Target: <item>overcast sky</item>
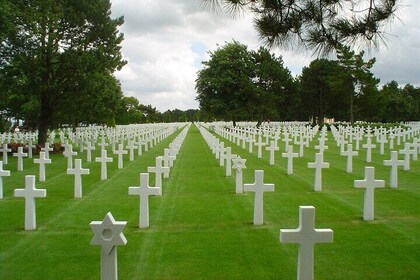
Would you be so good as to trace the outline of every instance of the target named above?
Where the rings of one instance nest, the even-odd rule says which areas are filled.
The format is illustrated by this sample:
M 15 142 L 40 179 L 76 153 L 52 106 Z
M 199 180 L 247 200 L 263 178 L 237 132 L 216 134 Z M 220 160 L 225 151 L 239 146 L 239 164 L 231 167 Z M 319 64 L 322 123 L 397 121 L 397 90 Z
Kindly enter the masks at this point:
M 257 49 L 262 43 L 253 27 L 251 15 L 244 15 L 240 17 L 233 18 L 224 13 L 216 13 L 202 8 L 200 0 L 111 0 L 113 17 L 124 16 L 125 22 L 121 29 L 124 34 L 125 39 L 122 45 L 122 53 L 128 63 L 116 76 L 121 82 L 124 95 L 137 97 L 143 105 L 151 105 L 162 112 L 177 108 L 182 110 L 198 108 L 198 104 L 195 100 L 196 95 L 194 87 L 197 71 L 201 69 L 201 62 L 209 58 L 207 52 L 216 50 L 217 45 L 221 45 L 234 39 L 248 46 L 248 50 Z M 365 56 L 366 60 L 371 56 L 376 57 L 376 63 L 372 71 L 380 79 L 382 84 L 395 80 L 401 85 L 408 83 L 420 87 L 420 0 L 403 0 L 398 13 L 399 20 L 395 21 L 387 30 L 387 46 L 381 45 L 379 51 L 374 50 Z M 308 66 L 316 57 L 300 52 L 286 51 L 278 48 L 271 51 L 283 57 L 284 65 L 291 71 L 293 76 L 300 74 L 303 66 Z

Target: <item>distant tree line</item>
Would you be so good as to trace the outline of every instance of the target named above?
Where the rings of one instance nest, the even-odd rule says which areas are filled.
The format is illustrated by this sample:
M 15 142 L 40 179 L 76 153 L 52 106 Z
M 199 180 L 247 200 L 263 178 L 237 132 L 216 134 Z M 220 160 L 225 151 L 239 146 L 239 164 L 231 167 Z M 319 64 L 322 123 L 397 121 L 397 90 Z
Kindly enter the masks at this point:
M 200 121 L 200 111 L 197 109 L 190 109 L 185 111 L 177 109 L 172 110 L 168 110 L 162 113 L 155 108 L 150 105 L 145 105 L 141 104 L 137 98 L 133 97 L 129 97 L 123 96 L 120 101 L 115 119 L 115 124 L 122 125 L 144 123 L 169 122 L 187 122 Z
M 209 120 L 217 119 L 230 121 L 249 120 L 261 122 L 267 120 L 300 120 L 307 121 L 311 120 L 315 123 L 322 123 L 325 118 L 333 118 L 338 121 L 346 121 L 353 122 L 357 120 L 380 122 L 396 122 L 420 119 L 420 89 L 408 84 L 401 88 L 394 80 L 380 87 L 380 81 L 370 70 L 375 63 L 375 59 L 364 61 L 363 57 L 364 52 L 357 53 L 344 46 L 337 47 L 337 60 L 317 59 L 302 69 L 301 75 L 292 78 L 289 70 L 283 65 L 282 58 L 269 53 L 267 49 L 261 48 L 256 51 L 248 50 L 247 46 L 234 41 L 221 46 L 215 51 L 210 53 L 210 59 L 203 62 L 203 69 L 199 71 L 196 83 L 197 99 L 200 105 L 202 119 Z

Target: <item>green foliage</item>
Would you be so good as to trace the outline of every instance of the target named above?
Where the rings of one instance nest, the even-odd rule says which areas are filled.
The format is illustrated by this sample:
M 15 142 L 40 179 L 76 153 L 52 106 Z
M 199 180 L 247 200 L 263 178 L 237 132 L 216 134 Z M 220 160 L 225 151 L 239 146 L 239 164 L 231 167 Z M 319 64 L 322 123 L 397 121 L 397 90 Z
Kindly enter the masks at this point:
M 366 62 L 363 59 L 364 53 L 363 51 L 357 54 L 347 46 L 339 46 L 337 52 L 337 60 L 338 64 L 342 68 L 337 72 L 335 74 L 335 82 L 334 86 L 339 89 L 345 89 L 344 95 L 349 96 L 350 104 L 349 108 L 350 116 L 350 122 L 354 124 L 354 111 L 357 111 L 354 104 L 356 99 L 362 95 L 368 93 L 374 89 L 379 82 L 379 79 L 375 78 L 373 74 L 370 70 L 373 66 L 376 60 L 373 58 Z
M 256 51 L 249 51 L 245 45 L 232 41 L 210 53 L 210 60 L 203 62 L 204 68 L 200 70 L 196 81 L 197 99 L 203 112 L 217 118 L 234 120 L 249 119 L 262 121 L 267 118 L 277 119 L 282 118 L 291 118 L 298 97 L 295 93 L 295 85 L 289 70 L 285 68 L 281 57 L 276 57 L 263 47 Z
M 0 93 L 9 116 L 22 119 L 33 129 L 39 128 L 39 142 L 44 144 L 47 129 L 66 122 L 104 122 L 116 113 L 115 102 L 121 95 L 120 85 L 111 74 L 116 70 L 121 68 L 125 63 L 120 52 L 123 35 L 119 33 L 118 27 L 123 24 L 123 18 L 110 19 L 111 4 L 109 0 L 94 1 L 48 0 L 24 0 L 10 1 L 1 1 L 0 10 L 5 11 L 0 18 L 0 24 L 3 28 L 0 37 L 0 65 Z M 72 111 L 71 120 L 66 112 Z
M 345 99 L 335 93 L 331 82 L 334 81 L 336 73 L 340 71 L 339 65 L 334 61 L 323 59 L 317 59 L 312 61 L 308 67 L 304 67 L 300 76 L 301 90 L 301 109 L 306 119 L 310 119 L 312 117 L 313 124 L 317 123 L 322 124 L 325 117 L 337 117 L 337 112 L 342 111 L 345 106 Z
M 213 52 L 210 52 L 210 60 L 203 62 L 203 69 L 198 72 L 198 76 L 196 82 L 196 89 L 198 94 L 197 99 L 202 110 L 207 111 L 221 118 L 226 117 L 234 120 L 246 113 L 245 102 L 252 93 L 252 64 L 251 55 L 246 46 L 235 41 L 229 43 Z
M 400 0 L 333 0 L 329 1 L 311 0 L 280 1 L 274 0 L 202 0 L 203 4 L 207 6 L 218 7 L 222 4 L 229 12 L 238 13 L 242 9 L 249 9 L 254 15 L 254 20 L 256 28 L 261 38 L 270 46 L 279 46 L 293 48 L 299 47 L 323 54 L 331 53 L 341 44 L 351 45 L 360 44 L 377 46 L 384 38 L 384 27 L 393 20 Z

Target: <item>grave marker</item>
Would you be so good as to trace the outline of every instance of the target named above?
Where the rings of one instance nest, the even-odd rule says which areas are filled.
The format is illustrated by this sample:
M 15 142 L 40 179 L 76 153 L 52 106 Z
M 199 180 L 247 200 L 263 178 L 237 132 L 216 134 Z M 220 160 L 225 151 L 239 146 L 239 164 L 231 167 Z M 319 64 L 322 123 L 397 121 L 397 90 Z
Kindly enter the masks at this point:
M 270 157 L 269 159 L 270 165 L 274 165 L 275 163 L 275 153 L 273 152 L 278 151 L 279 151 L 279 147 L 277 147 L 275 141 L 271 141 L 270 144 L 270 146 L 266 147 L 266 150 L 270 152 Z
M 259 135 L 258 140 L 259 141 L 254 144 L 258 147 L 257 152 L 257 156 L 258 158 L 262 158 L 262 146 L 264 146 L 267 144 L 263 142 L 262 141 L 262 137 L 263 136 Z
M 385 184 L 385 180 L 374 180 L 374 167 L 365 167 L 365 179 L 361 180 L 354 180 L 354 188 L 365 188 L 364 198 L 363 219 L 366 220 L 374 220 L 374 188 L 384 188 Z
M 73 148 L 71 144 L 67 144 L 65 147 L 65 151 L 63 153 L 64 156 L 67 157 L 67 167 L 68 169 L 72 169 L 73 164 L 73 160 L 72 157 L 77 155 L 77 152 L 73 152 Z
M 3 199 L 3 178 L 1 177 L 6 176 L 10 176 L 10 171 L 8 170 L 3 170 L 3 163 L 4 162 L 0 161 L 0 199 Z
M 293 158 L 300 156 L 298 154 L 293 152 L 293 147 L 294 146 L 290 145 L 285 153 L 282 153 L 282 156 L 283 158 L 287 158 L 287 175 L 292 175 L 293 173 Z
M 367 139 L 367 143 L 362 145 L 362 148 L 368 149 L 366 151 L 366 162 L 370 163 L 371 161 L 371 157 L 372 149 L 376 148 L 376 145 L 371 143 L 371 137 L 368 137 Z
M 50 144 L 48 142 L 46 143 L 45 144 L 43 148 L 41 148 L 41 151 L 43 151 L 45 155 L 45 158 L 48 159 L 49 159 L 49 152 L 52 152 L 53 150 L 53 148 L 50 148 Z
M 159 188 L 159 194 L 157 195 L 162 195 L 162 174 L 168 174 L 169 176 L 169 171 L 170 171 L 169 167 L 166 167 L 162 166 L 162 158 L 161 156 L 157 156 L 155 161 L 156 165 L 153 167 L 149 167 L 148 166 L 147 171 L 151 173 L 155 173 L 155 187 L 158 188 Z
M 92 160 L 92 151 L 95 150 L 95 145 L 92 145 L 92 144 L 89 140 L 84 148 L 84 149 L 87 153 L 87 162 L 91 162 Z
M 39 180 L 40 182 L 44 182 L 45 180 L 45 164 L 50 164 L 52 160 L 45 157 L 45 152 L 40 152 L 39 155 L 39 159 L 34 159 L 34 163 L 40 164 L 39 165 Z
M 2 149 L 0 149 L 0 150 L 3 154 L 3 164 L 8 164 L 8 152 L 10 152 L 13 150 L 9 149 L 8 148 L 8 144 L 3 144 Z
M 101 164 L 101 180 L 107 180 L 107 163 L 109 162 L 113 162 L 113 158 L 108 158 L 107 155 L 107 150 L 102 150 L 101 153 L 101 157 L 96 157 L 95 160 L 96 162 L 100 162 Z
M 123 145 L 124 144 L 119 143 L 118 146 L 118 150 L 114 150 L 113 153 L 118 155 L 118 169 L 123 169 L 123 156 L 124 154 L 128 154 L 128 151 L 124 150 Z
M 91 228 L 94 233 L 94 236 L 90 243 L 92 245 L 101 245 L 101 280 L 118 280 L 117 253 L 117 245 L 126 245 L 127 241 L 122 231 L 128 222 L 124 221 L 116 221 L 110 212 L 108 212 L 103 220 L 104 221 L 93 221 L 89 224 Z
M 402 166 L 404 165 L 404 161 L 402 160 L 398 160 L 398 151 L 391 151 L 391 159 L 389 160 L 384 160 L 383 163 L 386 166 L 390 166 L 391 168 L 390 181 L 391 181 L 390 184 L 391 188 L 397 188 L 398 186 L 398 166 Z
M 314 190 L 314 191 L 319 192 L 322 190 L 322 169 L 325 168 L 329 168 L 329 163 L 325 162 L 323 162 L 323 153 L 316 153 L 315 156 L 315 162 L 310 162 L 307 164 L 308 168 L 315 168 Z
M 297 243 L 299 246 L 298 258 L 297 279 L 300 280 L 314 280 L 314 245 L 317 243 L 331 243 L 333 240 L 333 231 L 330 229 L 315 229 L 314 225 L 315 221 L 315 208 L 312 206 L 299 206 L 299 227 L 296 229 L 280 229 L 280 243 Z
M 347 150 L 345 151 L 341 151 L 340 154 L 342 156 L 347 156 L 347 160 L 346 171 L 347 173 L 351 173 L 353 168 L 352 161 L 353 163 L 353 156 L 358 156 L 358 152 L 357 151 L 353 151 L 352 146 L 352 144 L 347 144 Z
M 239 156 L 233 159 L 232 158 L 233 164 L 232 168 L 236 169 L 236 186 L 235 191 L 236 189 L 236 194 L 242 194 L 243 192 L 243 174 L 242 169 L 246 169 L 246 164 L 245 166 L 246 160 L 247 159 L 243 159 Z
M 36 189 L 35 184 L 35 176 L 31 175 L 27 175 L 25 178 L 25 189 L 14 189 L 14 197 L 25 197 L 25 230 L 29 231 L 30 230 L 36 230 L 36 215 L 35 198 L 46 198 L 46 189 Z
M 91 170 L 87 169 L 83 169 L 82 166 L 82 160 L 80 159 L 75 159 L 75 165 L 73 169 L 67 169 L 67 174 L 70 174 L 75 176 L 74 187 L 74 198 L 82 198 L 82 175 L 89 175 Z
M 149 187 L 149 173 L 140 173 L 140 186 L 133 187 L 129 187 L 129 195 L 139 195 L 140 199 L 139 214 L 139 228 L 149 228 L 149 203 L 148 203 L 150 195 L 160 195 L 161 189 L 157 187 Z
M 17 165 L 17 170 L 19 171 L 23 171 L 23 157 L 27 157 L 28 154 L 23 152 L 23 147 L 18 147 L 18 151 L 17 153 L 13 153 L 13 156 L 18 158 Z
M 254 192 L 255 193 L 254 202 L 254 213 L 253 224 L 256 225 L 262 225 L 263 223 L 263 198 L 264 192 L 274 192 L 274 188 L 275 188 L 274 184 L 264 184 L 264 171 L 262 170 L 255 170 L 255 182 L 252 184 L 244 184 L 244 191 Z

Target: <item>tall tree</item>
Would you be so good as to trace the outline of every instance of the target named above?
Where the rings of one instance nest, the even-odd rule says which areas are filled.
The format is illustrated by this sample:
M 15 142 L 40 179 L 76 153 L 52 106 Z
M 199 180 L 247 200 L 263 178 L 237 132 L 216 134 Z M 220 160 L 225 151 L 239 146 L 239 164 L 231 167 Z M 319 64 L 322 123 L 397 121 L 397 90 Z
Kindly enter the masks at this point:
M 100 108 L 100 104 L 91 103 L 108 99 L 103 96 L 98 97 L 102 93 L 111 98 L 118 98 L 121 93 L 119 84 L 112 75 L 115 70 L 121 68 L 125 63 L 120 52 L 123 36 L 117 29 L 123 22 L 123 17 L 111 19 L 111 5 L 109 0 L 90 1 L 86 0 L 7 0 L 0 3 L 0 10 L 7 12 L 0 17 L 0 25 L 5 28 L 0 35 L 1 44 L 0 49 L 0 78 L 8 80 L 7 87 L 2 94 L 6 93 L 9 100 L 19 100 L 19 105 L 28 110 L 16 109 L 21 112 L 30 112 L 26 119 L 36 119 L 36 126 L 39 131 L 39 143 L 45 143 L 47 130 L 59 121 L 59 110 L 65 108 L 73 108 L 78 120 L 82 120 L 81 110 L 86 108 L 87 102 L 89 108 Z M 100 86 L 101 82 L 113 86 L 107 90 Z M 86 98 L 91 90 L 95 90 L 95 98 Z
M 255 51 L 248 51 L 247 46 L 234 41 L 218 49 L 214 53 L 210 53 L 210 60 L 203 62 L 204 68 L 199 71 L 196 82 L 197 98 L 204 113 L 209 112 L 219 118 L 228 117 L 235 122 L 238 118 L 249 120 L 258 120 L 260 124 L 264 119 L 271 118 L 279 119 L 282 114 L 285 118 L 290 107 L 296 104 L 293 94 L 294 81 L 288 69 L 284 67 L 282 57 L 277 57 L 264 48 Z
M 324 54 L 334 51 L 339 44 L 353 45 L 359 43 L 376 46 L 384 37 L 384 26 L 392 20 L 401 0 L 202 0 L 203 5 L 215 8 L 224 7 L 233 14 L 245 9 L 250 10 L 254 15 L 254 21 L 261 38 L 270 46 L 278 46 L 295 48 L 297 46 L 312 50 Z
M 284 66 L 282 57 L 277 57 L 272 53 L 271 53 L 265 48 L 261 47 L 256 51 L 252 51 L 251 53 L 254 70 L 254 75 L 252 79 L 254 86 L 254 93 L 250 96 L 247 108 L 258 120 L 258 125 L 265 119 L 282 119 L 282 120 L 290 118 L 292 110 L 297 108 L 298 100 L 294 85 L 294 81 L 289 70 Z
M 196 89 L 198 94 L 197 99 L 202 110 L 209 112 L 218 117 L 226 117 L 231 119 L 235 123 L 238 118 L 246 112 L 245 105 L 248 95 L 252 94 L 252 83 L 251 78 L 253 74 L 251 55 L 246 46 L 235 41 L 227 43 L 224 47 L 220 47 L 215 51 L 210 53 L 210 60 L 202 62 L 204 68 L 198 72 L 198 76 L 196 80 Z
M 312 118 L 313 125 L 318 124 L 323 124 L 324 118 L 327 117 L 336 117 L 336 112 L 343 108 L 343 98 L 337 98 L 337 96 L 334 92 L 334 88 L 331 83 L 334 79 L 334 75 L 341 69 L 335 61 L 324 59 L 317 59 L 312 61 L 309 66 L 302 69 L 302 73 L 300 77 L 301 87 L 301 103 L 302 107 L 301 110 L 304 111 L 307 119 Z
M 373 58 L 365 62 L 363 59 L 364 53 L 363 51 L 357 54 L 347 46 L 339 46 L 337 50 L 337 59 L 338 65 L 340 65 L 343 70 L 336 72 L 336 78 L 335 83 L 338 88 L 347 90 L 347 95 L 350 101 L 349 115 L 351 124 L 354 124 L 354 99 L 359 97 L 373 88 L 379 83 L 379 79 L 375 78 L 373 74 L 370 70 L 373 66 L 376 60 Z

